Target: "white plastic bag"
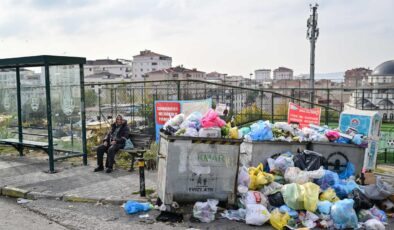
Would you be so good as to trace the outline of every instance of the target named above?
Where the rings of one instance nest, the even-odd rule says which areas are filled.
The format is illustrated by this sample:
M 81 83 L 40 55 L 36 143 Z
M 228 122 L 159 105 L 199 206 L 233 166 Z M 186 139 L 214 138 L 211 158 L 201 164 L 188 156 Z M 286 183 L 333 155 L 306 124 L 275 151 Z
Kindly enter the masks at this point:
M 288 183 L 292 183 L 303 184 L 309 182 L 313 179 L 318 179 L 323 177 L 325 172 L 324 171 L 323 167 L 321 167 L 317 170 L 313 171 L 303 171 L 297 167 L 289 167 L 286 171 L 284 175 L 286 181 L 290 182 Z
M 385 230 L 385 227 L 383 223 L 376 219 L 371 219 L 367 221 L 364 224 L 366 230 Z
M 283 187 L 283 185 L 276 182 L 271 182 L 270 184 L 266 185 L 261 189 L 260 188 L 260 192 L 261 192 L 266 196 L 270 195 L 273 192 L 279 190 Z
M 260 204 L 266 206 L 267 206 L 268 201 L 265 195 L 258 191 L 247 191 L 249 192 L 245 193 L 243 198 L 244 200 L 244 204 L 246 207 L 251 204 Z
M 245 220 L 246 224 L 254 225 L 258 225 L 258 226 L 262 225 L 270 219 L 270 214 L 266 207 L 260 204 L 251 204 L 247 206 L 246 211 L 246 216 Z
M 207 202 L 196 202 L 193 208 L 193 217 L 194 217 L 205 223 L 209 223 L 215 220 L 215 215 L 217 211 L 217 205 L 219 202 L 218 200 L 214 199 L 208 199 Z

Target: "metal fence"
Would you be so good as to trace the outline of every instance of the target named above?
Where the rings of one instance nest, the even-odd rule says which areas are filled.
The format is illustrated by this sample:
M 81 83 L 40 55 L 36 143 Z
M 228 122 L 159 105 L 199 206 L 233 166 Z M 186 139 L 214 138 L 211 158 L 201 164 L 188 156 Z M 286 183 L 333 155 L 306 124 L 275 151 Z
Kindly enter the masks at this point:
M 260 119 L 275 121 L 287 119 L 287 108 L 290 101 L 299 104 L 304 107 L 309 107 L 312 105 L 316 107 L 321 107 L 324 112 L 322 122 L 328 124 L 331 122 L 337 122 L 342 106 L 336 107 L 329 103 L 321 104 L 311 103 L 298 92 L 293 91 L 289 94 L 284 91 L 248 88 L 247 86 L 239 86 L 215 83 L 196 80 L 178 80 L 168 81 L 164 80 L 162 81 L 130 82 L 125 83 L 95 84 L 86 84 L 85 89 L 86 111 L 86 117 L 88 120 L 97 120 L 101 121 L 113 117 L 117 114 L 121 114 L 129 118 L 132 126 L 150 128 L 154 128 L 154 101 L 159 100 L 192 100 L 212 98 L 213 105 L 224 104 L 228 107 L 228 114 L 223 118 L 228 121 L 232 120 L 238 125 L 240 125 Z M 294 95 L 298 93 L 298 97 Z
M 107 122 L 118 114 L 124 115 L 129 121 L 131 127 L 138 128 L 153 135 L 155 129 L 154 106 L 155 100 L 192 100 L 212 98 L 213 105 L 226 104 L 230 112 L 223 118 L 228 121 L 233 120 L 239 126 L 260 119 L 275 121 L 287 121 L 288 102 L 294 102 L 303 107 L 318 107 L 322 108 L 321 123 L 334 127 L 338 127 L 339 114 L 350 104 L 359 109 L 381 111 L 385 119 L 386 133 L 392 133 L 391 129 L 386 127 L 394 126 L 394 119 L 392 119 L 394 108 L 387 100 L 383 103 L 377 103 L 380 107 L 371 105 L 373 100 L 384 98 L 391 100 L 394 96 L 388 88 L 373 89 L 331 88 L 315 88 L 316 103 L 309 103 L 309 95 L 311 91 L 307 88 L 292 88 L 268 89 L 253 87 L 246 82 L 241 86 L 232 82 L 225 84 L 195 80 L 165 80 L 161 81 L 129 82 L 116 83 L 85 84 L 85 95 L 87 124 L 97 121 Z M 394 149 L 380 147 L 379 162 L 394 163 Z M 381 137 L 385 141 L 386 135 Z

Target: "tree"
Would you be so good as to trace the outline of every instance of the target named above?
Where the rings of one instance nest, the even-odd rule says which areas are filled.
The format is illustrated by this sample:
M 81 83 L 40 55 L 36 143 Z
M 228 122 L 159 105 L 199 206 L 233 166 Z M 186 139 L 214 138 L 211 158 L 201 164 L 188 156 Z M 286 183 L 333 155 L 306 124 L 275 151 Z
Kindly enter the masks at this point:
M 85 91 L 85 107 L 94 107 L 96 105 L 98 97 L 95 91 L 93 90 L 95 89 L 88 89 L 86 90 Z

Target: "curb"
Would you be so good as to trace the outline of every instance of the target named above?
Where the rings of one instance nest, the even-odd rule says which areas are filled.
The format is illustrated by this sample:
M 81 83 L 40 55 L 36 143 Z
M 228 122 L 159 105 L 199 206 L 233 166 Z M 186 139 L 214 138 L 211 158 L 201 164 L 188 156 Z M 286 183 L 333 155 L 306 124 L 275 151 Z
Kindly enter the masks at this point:
M 84 197 L 80 197 L 76 195 L 57 195 L 37 192 L 25 190 L 15 187 L 10 187 L 6 186 L 4 187 L 0 187 L 0 195 L 8 197 L 19 198 L 23 198 L 31 200 L 47 199 L 50 200 L 58 200 L 66 202 L 87 203 L 98 203 L 116 205 L 121 205 L 127 201 L 127 199 L 106 198 Z M 138 198 L 132 200 L 139 202 L 145 202 L 154 201 L 157 199 L 148 197 L 144 198 Z

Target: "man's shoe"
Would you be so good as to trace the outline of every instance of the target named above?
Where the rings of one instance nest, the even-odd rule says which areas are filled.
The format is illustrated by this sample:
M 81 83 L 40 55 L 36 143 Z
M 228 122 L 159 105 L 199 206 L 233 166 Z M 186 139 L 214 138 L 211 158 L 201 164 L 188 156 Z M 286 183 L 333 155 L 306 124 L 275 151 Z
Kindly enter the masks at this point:
M 94 169 L 94 173 L 95 172 L 103 171 L 105 169 L 102 167 L 98 167 Z
M 106 171 L 106 173 L 111 173 L 113 170 L 111 168 L 107 168 Z

